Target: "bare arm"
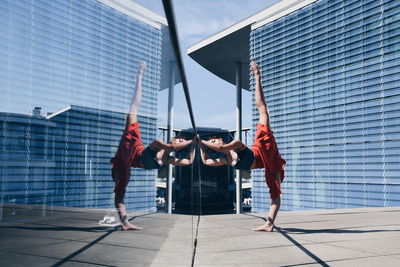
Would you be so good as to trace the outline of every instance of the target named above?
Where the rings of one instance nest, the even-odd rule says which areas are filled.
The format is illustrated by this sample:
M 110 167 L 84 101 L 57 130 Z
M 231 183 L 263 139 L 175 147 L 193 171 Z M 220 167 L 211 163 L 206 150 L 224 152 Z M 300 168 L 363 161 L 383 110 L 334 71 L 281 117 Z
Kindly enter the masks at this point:
M 223 144 L 223 145 L 213 143 L 209 141 L 201 140 L 201 144 L 217 152 L 226 152 L 230 150 L 239 151 L 243 150 L 246 146 L 239 140 L 234 140 L 231 142 L 227 144 Z
M 208 158 L 208 156 L 206 152 L 204 151 L 205 149 L 203 144 L 201 143 L 199 143 L 200 149 L 201 158 L 204 165 L 205 164 L 206 166 L 206 163 L 205 163 Z
M 209 159 L 202 163 L 205 164 L 203 165 L 214 167 L 228 165 L 228 163 L 225 158 L 218 158 L 216 159 Z
M 200 152 L 203 164 L 207 166 L 219 166 L 228 165 L 228 163 L 226 159 L 224 158 L 210 159 L 205 151 L 205 145 L 200 142 Z
M 174 152 L 181 150 L 191 144 L 192 144 L 193 141 L 191 140 L 186 140 L 182 142 L 176 144 L 172 144 L 166 143 L 158 139 L 156 139 L 149 145 L 152 150 L 157 151 L 164 149 L 167 153 Z
M 234 140 L 229 143 L 222 146 L 221 151 L 221 152 L 230 151 L 228 150 L 240 151 L 246 148 L 246 146 L 239 140 Z
M 181 150 L 188 146 L 189 144 L 190 146 L 193 142 L 193 140 L 184 140 L 184 141 L 174 144 L 171 145 L 173 150 L 172 151 L 176 152 Z
M 221 152 L 222 146 L 221 144 L 212 143 L 211 141 L 201 140 L 200 140 L 199 144 L 201 145 L 199 146 L 204 146 L 212 150 L 217 152 Z
M 159 151 L 163 149 L 168 154 L 173 151 L 172 145 L 164 142 L 158 139 L 156 139 L 149 145 L 150 149 L 151 149 L 155 151 Z
M 190 152 L 191 153 L 188 153 L 187 157 L 183 159 L 181 159 L 173 157 L 169 157 L 169 158 L 166 163 L 168 164 L 172 164 L 176 166 L 187 166 L 193 163 L 194 157 L 195 157 L 195 153 L 196 149 L 194 148 L 197 146 L 193 145 L 192 144 L 192 148 Z

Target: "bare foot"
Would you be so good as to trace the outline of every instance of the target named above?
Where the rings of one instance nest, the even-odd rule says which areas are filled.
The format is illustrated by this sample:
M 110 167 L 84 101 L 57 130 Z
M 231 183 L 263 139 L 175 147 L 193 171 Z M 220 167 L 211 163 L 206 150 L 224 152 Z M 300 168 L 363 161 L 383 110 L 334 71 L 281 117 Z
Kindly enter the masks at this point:
M 274 228 L 273 230 L 274 227 L 273 224 L 268 221 L 267 222 L 266 221 L 264 225 L 263 223 L 263 225 L 253 229 L 253 231 L 260 231 L 273 232 Z
M 133 224 L 128 221 L 125 221 L 125 222 L 121 224 L 121 229 L 124 230 L 141 230 L 142 228 Z
M 140 62 L 139 67 L 137 73 L 137 78 L 140 79 L 142 78 L 145 70 L 147 66 L 146 62 L 145 61 L 141 61 L 143 62 Z
M 251 69 L 253 72 L 254 76 L 260 76 L 260 73 L 259 68 L 256 62 L 255 61 L 251 61 L 250 66 L 251 64 Z

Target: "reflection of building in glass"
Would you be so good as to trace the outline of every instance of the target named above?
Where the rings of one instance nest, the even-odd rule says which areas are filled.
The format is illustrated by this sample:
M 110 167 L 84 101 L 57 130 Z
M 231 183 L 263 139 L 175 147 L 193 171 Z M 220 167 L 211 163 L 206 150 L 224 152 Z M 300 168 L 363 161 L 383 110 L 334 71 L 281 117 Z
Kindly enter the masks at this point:
M 322 0 L 317 1 L 282 1 L 188 49 L 190 55 L 208 69 L 229 82 L 235 83 L 234 62 L 242 62 L 242 84 L 245 89 L 253 88 L 255 83 L 247 76 L 249 58 L 258 62 L 262 72 L 264 90 L 268 104 L 273 129 L 282 155 L 287 161 L 286 178 L 283 184 L 283 210 L 302 209 L 366 207 L 400 205 L 400 118 L 400 72 L 399 68 L 400 52 L 400 1 L 377 1 L 332 1 Z M 252 211 L 265 211 L 269 204 L 268 189 L 265 185 L 263 171 L 253 171 Z M 257 121 L 257 110 L 253 105 L 253 130 Z
M 1 203 L 39 203 L 46 202 L 47 195 L 55 193 L 54 189 L 47 189 L 48 176 L 53 176 L 56 164 L 54 155 L 55 133 L 56 124 L 47 120 L 43 117 L 37 115 L 33 116 L 1 112 L 0 116 L 1 170 L 0 191 L 1 189 Z
M 125 121 L 125 114 L 121 113 L 71 106 L 45 117 L 6 113 L 1 113 L 0 121 L 2 125 L 0 133 L 2 145 L 2 202 L 9 203 L 24 203 L 45 204 L 58 206 L 108 208 L 113 206 L 112 188 L 114 184 L 111 178 L 109 161 L 110 157 L 116 150 Z M 132 178 L 127 189 L 126 204 L 133 210 L 154 210 L 155 189 L 154 180 L 154 171 L 145 171 L 141 169 L 132 169 Z M 151 125 L 156 123 L 155 121 L 149 126 L 143 124 L 141 128 L 142 132 L 154 135 Z M 139 121 L 144 121 L 149 119 L 144 117 L 139 117 Z
M 124 116 L 131 99 L 135 82 L 135 73 L 139 62 L 145 60 L 148 66 L 143 79 L 143 96 L 139 111 L 143 142 L 146 146 L 155 138 L 157 114 L 158 91 L 161 83 L 161 71 L 162 42 L 165 25 L 165 19 L 129 1 L 96 1 L 92 0 L 46 1 L 0 1 L 1 16 L 0 25 L 0 85 L 2 121 L 1 132 L 2 161 L 1 170 L 1 194 L 3 201 L 14 201 L 20 203 L 45 203 L 56 205 L 91 207 L 112 207 L 112 185 L 108 161 L 115 152 L 124 126 Z M 155 210 L 155 171 L 148 172 L 133 170 L 131 182 L 127 191 L 126 202 L 128 209 Z M 28 115 L 35 106 L 41 107 L 43 114 L 54 113 L 46 117 Z
M 203 165 L 201 160 L 199 151 L 197 151 L 195 160 L 191 166 L 179 167 L 175 167 L 175 180 L 173 185 L 174 191 L 175 210 L 178 212 L 201 214 L 228 212 L 233 212 L 233 205 L 235 196 L 234 191 L 235 186 L 233 176 L 234 172 L 232 167 L 228 166 L 212 167 Z M 226 130 L 211 128 L 196 128 L 203 139 L 213 136 L 221 137 L 227 143 L 233 140 L 231 133 Z M 183 136 L 189 140 L 194 138 L 193 129 L 179 131 L 178 136 Z M 219 153 L 209 150 L 209 154 L 210 158 L 214 158 L 221 157 L 223 153 Z M 178 157 L 185 157 L 187 152 L 183 151 L 177 153 Z

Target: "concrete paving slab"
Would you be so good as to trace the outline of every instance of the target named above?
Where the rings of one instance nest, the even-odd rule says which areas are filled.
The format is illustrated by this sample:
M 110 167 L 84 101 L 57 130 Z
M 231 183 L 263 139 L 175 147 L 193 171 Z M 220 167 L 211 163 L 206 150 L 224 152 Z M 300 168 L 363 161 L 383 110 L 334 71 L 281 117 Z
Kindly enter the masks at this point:
M 202 253 L 213 252 L 211 253 L 222 252 L 220 253 L 244 250 L 263 249 L 274 247 L 280 247 L 290 245 L 286 238 L 276 232 L 265 235 L 252 231 L 253 228 L 265 222 L 254 217 L 243 215 L 216 215 L 212 216 L 202 216 L 200 220 L 198 239 L 199 244 L 198 251 Z
M 398 259 L 388 256 L 378 256 L 374 257 L 371 257 L 355 258 L 344 260 L 328 262 L 330 266 L 345 267 L 355 267 L 357 266 L 368 267 L 387 266 L 385 267 L 394 266 L 392 267 L 400 266 L 400 259 Z
M 83 247 L 87 245 L 89 243 L 84 242 L 70 241 L 64 241 L 59 243 L 51 244 L 44 246 L 31 247 L 27 249 L 23 249 L 17 252 L 26 255 L 30 255 L 34 256 L 52 258 L 63 259 L 74 253 L 79 250 Z
M 47 246 L 52 244 L 56 244 L 62 242 L 66 242 L 63 240 L 61 241 L 58 239 L 49 238 L 36 236 L 26 236 L 22 238 L 16 238 L 16 235 L 10 235 L 3 232 L 1 232 L 0 235 L 1 236 L 0 241 L 0 247 L 3 250 L 10 252 L 15 251 L 17 252 L 23 250 L 27 250 L 31 248 L 32 247 L 36 247 Z M 25 242 L 20 242 L 23 240 Z
M 375 208 L 371 209 L 356 209 L 340 210 L 280 212 L 277 222 L 280 231 L 269 233 L 247 232 L 242 229 L 243 216 L 251 217 L 253 222 L 247 221 L 247 225 L 257 226 L 263 223 L 265 214 L 230 215 L 201 216 L 195 264 L 199 266 L 296 266 L 334 266 L 338 263 L 345 264 L 352 261 L 363 263 L 369 261 L 366 259 L 375 259 L 381 257 L 391 263 L 395 262 L 400 255 L 399 247 L 397 240 L 400 240 L 400 213 L 398 208 Z M 379 249 L 371 248 L 378 244 Z M 396 241 L 391 242 L 395 237 Z
M 324 243 L 316 243 L 312 244 L 307 244 L 302 246 L 307 250 L 314 255 L 325 262 L 344 260 L 355 258 L 365 258 L 377 256 L 376 254 L 351 248 L 344 248 L 337 246 L 331 245 L 329 242 L 328 244 Z
M 271 248 L 282 248 L 286 246 L 290 245 L 287 240 L 279 235 L 272 236 L 272 234 L 267 237 L 259 235 L 258 237 L 249 238 L 242 236 L 237 236 L 229 237 L 221 239 L 217 238 L 212 240 L 210 239 L 206 241 L 200 237 L 198 240 L 199 244 L 197 251 L 203 253 L 220 253 L 238 251 L 242 251 L 263 250 Z
M 145 249 L 134 247 L 126 247 L 110 245 L 96 244 L 86 249 L 79 254 L 72 258 L 71 260 L 75 261 L 88 262 L 92 262 L 93 264 L 113 266 L 130 266 L 149 265 L 153 262 L 154 258 L 159 252 L 159 250 L 153 250 Z M 181 260 L 185 255 L 179 255 Z
M 192 256 L 192 233 L 190 216 L 155 214 L 156 215 L 143 216 L 135 219 L 135 223 L 144 227 L 142 231 L 116 231 L 106 237 L 81 253 L 73 259 L 85 262 L 95 258 L 97 264 L 121 266 L 147 266 L 157 262 L 171 265 L 190 265 Z
M 305 264 L 312 263 L 313 259 L 294 246 L 268 247 L 257 249 L 246 250 L 246 249 L 230 251 L 218 252 L 213 253 L 209 252 L 206 253 L 202 251 L 200 242 L 195 258 L 195 266 L 255 266 L 259 265 L 264 266 L 277 266 L 297 264 Z
M 91 227 L 72 227 L 71 224 L 63 226 L 57 226 L 41 224 L 26 224 L 16 223 L 14 226 L 11 221 L 11 223 L 5 223 L 0 225 L 0 233 L 4 238 L 0 238 L 0 245 L 4 242 L 8 242 L 15 243 L 16 248 L 17 246 L 29 243 L 30 242 L 25 242 L 21 243 L 21 240 L 32 240 L 38 237 L 44 239 L 42 241 L 49 240 L 45 242 L 56 242 L 72 240 L 78 240 L 91 239 L 99 235 L 99 233 L 103 233 L 107 231 L 102 227 L 95 226 Z
M 98 221 L 102 219 L 106 213 L 111 211 L 101 210 L 51 207 L 44 213 L 40 207 L 25 205 L 11 205 L 5 209 L 8 216 L 3 216 L 3 220 L 0 224 L 0 252 L 5 256 L 0 259 L 0 266 L 11 266 L 15 261 L 17 266 L 32 266 L 32 262 L 39 266 L 150 266 L 155 259 L 160 263 L 166 264 L 170 261 L 171 265 L 182 264 L 187 266 L 191 264 L 193 248 L 193 216 L 158 214 L 142 214 L 134 219 L 133 222 L 144 227 L 142 231 L 124 231 L 111 227 L 98 226 Z M 168 246 L 163 245 L 168 239 Z
M 354 240 L 334 242 L 328 243 L 334 246 L 339 247 L 347 249 L 362 251 L 375 254 L 376 255 L 383 256 L 392 255 L 396 255 L 400 256 L 400 240 L 398 236 L 396 237 L 383 238 L 379 237 L 373 238 L 368 238 L 361 240 Z
M 250 230 L 262 224 L 264 214 L 234 214 L 201 216 L 197 230 L 197 216 L 158 214 L 136 214 L 134 223 L 143 227 L 141 231 L 120 231 L 114 228 L 99 226 L 98 221 L 109 211 L 101 210 L 49 207 L 38 207 L 26 205 L 9 205 L 3 212 L 3 219 L 0 223 L 0 266 L 46 266 L 191 266 L 193 257 L 195 266 L 349 266 L 400 266 L 400 207 L 385 208 L 280 212 L 277 221 L 277 229 L 274 233 L 256 232 Z M 197 245 L 194 251 L 193 239 L 198 229 Z
M 59 261 L 59 259 L 53 257 L 51 258 L 44 257 L 40 257 L 36 255 L 26 255 L 19 253 L 18 254 L 10 252 L 0 252 L 0 266 L 15 267 L 31 267 L 34 262 L 35 267 L 44 266 L 51 266 Z

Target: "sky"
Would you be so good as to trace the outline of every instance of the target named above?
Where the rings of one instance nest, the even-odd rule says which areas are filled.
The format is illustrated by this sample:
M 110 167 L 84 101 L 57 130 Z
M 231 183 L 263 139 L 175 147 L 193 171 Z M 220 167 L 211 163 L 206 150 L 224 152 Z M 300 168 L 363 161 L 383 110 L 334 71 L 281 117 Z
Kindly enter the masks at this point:
M 221 79 L 205 69 L 187 55 L 187 48 L 248 17 L 279 1 L 276 0 L 203 0 L 199 1 L 193 0 L 173 0 L 173 5 L 175 12 L 175 17 L 180 41 L 180 45 L 190 92 L 195 121 L 197 127 L 213 127 L 225 129 L 235 129 L 236 87 L 233 85 Z M 191 127 L 186 105 L 184 98 L 183 91 L 181 86 L 177 86 L 175 92 L 175 101 L 174 128 L 183 129 Z M 242 127 L 251 127 L 251 95 L 248 91 L 242 90 L 242 109 L 243 107 Z M 168 92 L 164 89 L 159 96 L 159 125 L 167 125 L 167 106 Z M 138 3 L 162 15 L 164 13 L 162 8 L 161 1 L 135 0 Z

